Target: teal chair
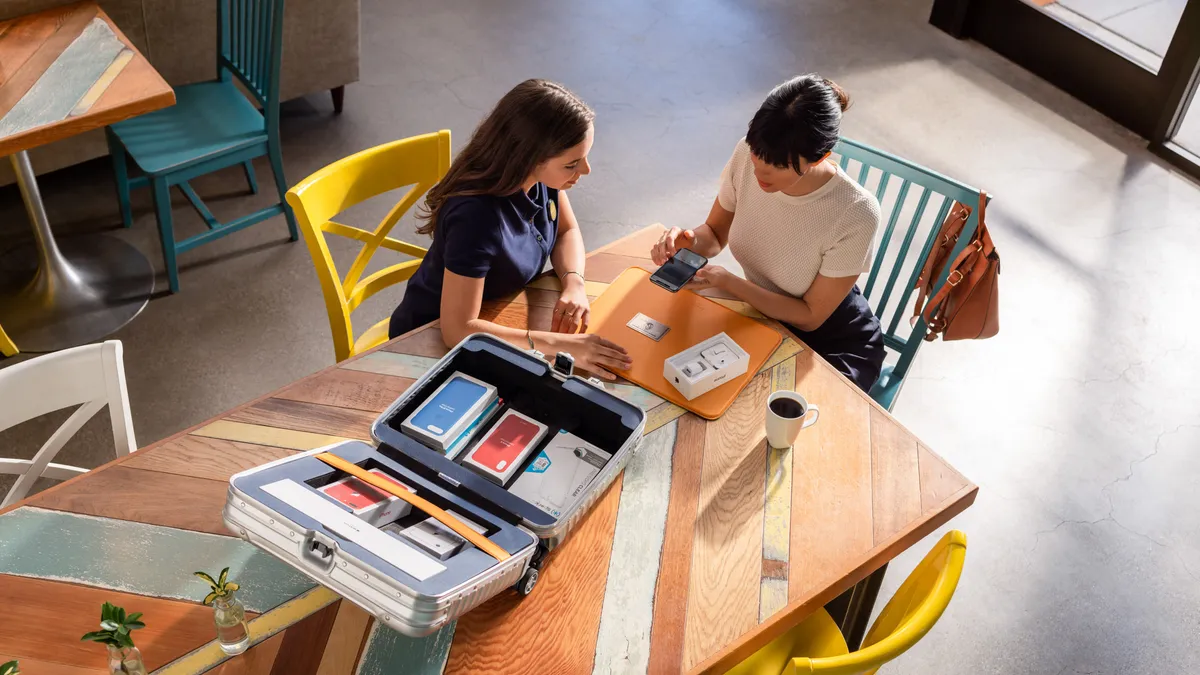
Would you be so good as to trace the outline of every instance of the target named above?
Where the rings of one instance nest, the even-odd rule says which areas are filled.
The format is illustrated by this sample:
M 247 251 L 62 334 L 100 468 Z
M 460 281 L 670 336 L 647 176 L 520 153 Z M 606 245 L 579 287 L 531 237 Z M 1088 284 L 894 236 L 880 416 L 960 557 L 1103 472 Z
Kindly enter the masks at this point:
M 130 188 L 151 185 L 171 292 L 179 291 L 177 255 L 282 213 L 287 221 L 292 242 L 299 238 L 296 223 L 284 200 L 287 188 L 283 170 L 279 136 L 279 78 L 282 48 L 284 0 L 217 0 L 218 35 L 217 80 L 176 88 L 176 105 L 115 124 L 107 129 L 110 152 L 114 162 L 121 213 L 125 227 L 131 227 Z M 220 224 L 187 182 L 192 178 L 242 164 L 252 193 L 258 191 L 251 160 L 264 155 L 269 158 L 281 202 Z M 176 185 L 208 226 L 207 231 L 176 242 L 173 226 L 170 188 Z M 129 178 L 126 156 L 131 158 L 145 175 Z M 235 81 L 240 82 L 261 107 L 261 112 L 240 91 Z
M 923 318 L 910 327 L 914 287 L 940 228 L 955 201 L 974 207 L 980 202 L 980 190 L 859 142 L 842 138 L 835 149 L 841 168 L 874 193 L 882 206 L 884 227 L 866 285 L 863 291 L 883 326 L 885 345 L 893 356 L 869 394 L 884 408 L 891 410 L 927 330 Z M 977 225 L 977 217 L 973 211 L 949 259 L 955 259 L 971 239 Z M 936 290 L 946 283 L 947 274 L 945 270 L 937 281 Z

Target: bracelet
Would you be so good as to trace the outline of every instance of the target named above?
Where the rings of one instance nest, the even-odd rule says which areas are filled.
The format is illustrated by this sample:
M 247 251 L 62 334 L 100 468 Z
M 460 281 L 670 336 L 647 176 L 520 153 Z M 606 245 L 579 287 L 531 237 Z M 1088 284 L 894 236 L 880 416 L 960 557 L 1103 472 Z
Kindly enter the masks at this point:
M 534 342 L 532 338 L 530 329 L 527 329 L 526 333 L 526 337 L 529 345 L 530 350 L 535 350 L 536 352 L 536 347 Z
M 560 278 L 560 281 L 565 283 L 566 276 L 574 274 L 579 277 L 586 285 L 586 279 L 580 272 L 573 270 L 563 273 Z

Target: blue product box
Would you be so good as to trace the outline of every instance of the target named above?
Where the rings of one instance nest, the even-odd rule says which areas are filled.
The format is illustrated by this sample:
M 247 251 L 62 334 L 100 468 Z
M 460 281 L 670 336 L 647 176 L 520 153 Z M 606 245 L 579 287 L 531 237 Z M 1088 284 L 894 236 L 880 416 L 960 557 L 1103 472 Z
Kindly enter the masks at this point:
M 495 386 L 456 371 L 402 423 L 402 432 L 439 451 L 461 450 L 459 445 L 464 435 L 477 426 L 481 418 L 498 408 L 498 395 Z

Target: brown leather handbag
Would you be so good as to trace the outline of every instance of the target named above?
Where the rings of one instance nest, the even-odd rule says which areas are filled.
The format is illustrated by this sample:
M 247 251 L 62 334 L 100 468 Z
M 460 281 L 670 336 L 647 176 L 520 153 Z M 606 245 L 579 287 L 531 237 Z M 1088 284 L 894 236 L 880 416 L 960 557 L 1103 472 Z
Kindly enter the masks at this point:
M 1000 260 L 984 221 L 988 196 L 981 192 L 978 208 L 978 224 L 972 239 L 956 258 L 951 261 L 950 257 L 972 212 L 972 208 L 956 202 L 939 230 L 937 241 L 915 285 L 918 295 L 911 323 L 915 325 L 919 316 L 923 317 L 929 329 L 924 340 L 933 341 L 941 334 L 943 340 L 982 339 L 996 335 L 999 329 L 998 284 Z M 928 297 L 948 264 L 950 269 L 947 281 L 932 297 Z

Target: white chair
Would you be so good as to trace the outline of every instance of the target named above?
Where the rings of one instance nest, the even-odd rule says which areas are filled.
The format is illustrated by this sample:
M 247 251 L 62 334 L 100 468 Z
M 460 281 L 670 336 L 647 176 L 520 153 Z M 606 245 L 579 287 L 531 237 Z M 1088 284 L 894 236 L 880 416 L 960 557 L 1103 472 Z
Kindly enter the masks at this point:
M 76 405 L 81 405 L 30 460 L 0 459 L 0 474 L 15 474 L 19 477 L 0 505 L 1 509 L 24 498 L 39 476 L 62 480 L 86 473 L 86 469 L 50 462 L 64 445 L 84 424 L 107 404 L 117 456 L 133 452 L 136 448 L 123 366 L 121 342 L 113 340 L 69 349 L 35 358 L 0 370 L 0 431 L 47 413 Z

